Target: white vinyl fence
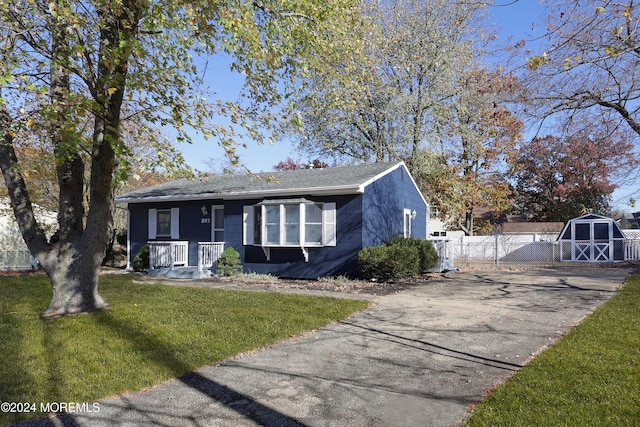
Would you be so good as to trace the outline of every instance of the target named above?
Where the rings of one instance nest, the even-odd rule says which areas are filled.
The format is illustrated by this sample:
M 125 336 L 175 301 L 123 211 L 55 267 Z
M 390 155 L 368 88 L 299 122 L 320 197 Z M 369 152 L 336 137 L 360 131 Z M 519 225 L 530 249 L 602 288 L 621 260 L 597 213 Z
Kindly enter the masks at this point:
M 18 226 L 14 219 L 14 215 L 7 198 L 0 197 L 0 271 L 11 270 L 23 270 L 38 269 L 38 262 L 33 258 L 23 239 Z M 44 228 L 47 237 L 50 237 L 56 227 L 57 219 L 56 214 L 34 204 L 34 212 L 40 226 Z
M 15 230 L 5 225 L 0 231 L 0 270 L 28 270 L 37 268 L 37 263 L 34 259 L 24 243 L 20 234 Z
M 460 267 L 472 265 L 528 265 L 557 263 L 571 258 L 567 258 L 568 249 L 567 242 L 561 243 L 556 241 L 557 235 L 530 234 L 526 235 L 465 236 L 448 238 L 452 245 L 456 267 Z M 628 238 L 619 242 L 597 242 L 592 245 L 594 249 L 591 261 L 605 261 L 602 250 L 603 246 L 618 244 L 624 244 L 625 250 L 625 261 L 635 261 L 640 260 L 640 238 Z

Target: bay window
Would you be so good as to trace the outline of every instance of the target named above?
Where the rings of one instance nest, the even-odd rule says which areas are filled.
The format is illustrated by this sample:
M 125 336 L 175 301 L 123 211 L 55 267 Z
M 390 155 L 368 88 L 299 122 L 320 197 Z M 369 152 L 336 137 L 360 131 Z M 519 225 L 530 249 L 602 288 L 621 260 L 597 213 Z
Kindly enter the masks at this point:
M 319 203 L 304 199 L 285 199 L 283 200 L 265 200 L 255 205 L 244 207 L 243 218 L 243 244 L 260 246 L 264 248 L 279 247 L 297 247 L 302 248 L 306 259 L 309 255 L 304 248 L 311 247 L 335 246 L 335 224 L 336 210 L 335 203 Z

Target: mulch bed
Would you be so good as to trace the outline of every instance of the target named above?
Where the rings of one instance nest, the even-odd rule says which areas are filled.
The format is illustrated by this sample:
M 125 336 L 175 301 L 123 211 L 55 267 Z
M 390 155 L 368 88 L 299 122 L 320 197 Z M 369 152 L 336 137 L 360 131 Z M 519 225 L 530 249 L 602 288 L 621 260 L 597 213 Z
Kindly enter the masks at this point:
M 273 278 L 227 277 L 216 277 L 202 280 L 207 282 L 234 285 L 240 288 L 258 289 L 258 288 L 278 290 L 289 289 L 316 291 L 335 292 L 351 294 L 360 294 L 382 296 L 396 293 L 402 290 L 407 289 L 417 284 L 421 284 L 426 282 L 434 275 L 426 274 L 410 278 L 397 281 L 384 283 L 354 280 L 339 279 L 331 280 L 308 280 Z
M 369 281 L 341 279 L 311 280 L 291 279 L 263 276 L 214 277 L 205 279 L 172 279 L 161 277 L 150 277 L 143 274 L 135 281 L 144 282 L 158 282 L 162 283 L 169 282 L 179 283 L 185 285 L 190 283 L 194 285 L 223 285 L 236 287 L 240 289 L 295 290 L 317 291 L 378 296 L 390 295 L 409 288 L 413 286 L 427 282 L 438 273 L 430 273 L 396 281 L 384 283 Z M 9 276 L 31 274 L 45 274 L 41 271 L 19 271 L 0 271 L 0 276 Z M 112 274 L 125 273 L 124 269 L 103 267 L 100 271 L 104 274 Z

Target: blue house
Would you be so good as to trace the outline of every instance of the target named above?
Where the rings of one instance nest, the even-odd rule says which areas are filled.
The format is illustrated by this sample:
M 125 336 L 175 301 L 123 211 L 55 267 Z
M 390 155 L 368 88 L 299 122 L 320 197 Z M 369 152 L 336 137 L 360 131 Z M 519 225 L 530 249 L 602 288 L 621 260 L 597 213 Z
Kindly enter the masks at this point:
M 426 238 L 428 206 L 403 161 L 317 169 L 306 169 L 254 174 L 220 175 L 194 181 L 178 180 L 131 192 L 117 197 L 116 202 L 127 206 L 129 212 L 128 239 L 129 266 L 143 245 L 150 244 L 150 274 L 164 275 L 209 274 L 223 248 L 232 247 L 239 252 L 245 272 L 255 272 L 290 278 L 311 278 L 342 275 L 358 276 L 356 257 L 361 248 L 382 244 L 396 236 Z

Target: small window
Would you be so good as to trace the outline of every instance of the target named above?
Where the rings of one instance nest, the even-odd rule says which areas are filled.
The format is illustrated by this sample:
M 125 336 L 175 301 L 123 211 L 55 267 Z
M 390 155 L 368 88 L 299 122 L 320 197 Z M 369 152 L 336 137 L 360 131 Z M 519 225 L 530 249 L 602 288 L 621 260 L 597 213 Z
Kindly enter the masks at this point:
M 283 205 L 285 214 L 284 221 L 284 238 L 283 240 L 285 245 L 298 245 L 300 242 L 300 232 L 301 226 L 300 222 L 301 212 L 301 205 Z
M 171 237 L 171 210 L 157 210 L 157 218 L 156 237 Z
M 260 245 L 262 241 L 262 206 L 256 206 L 254 207 L 249 207 L 249 208 L 253 214 L 252 221 L 253 221 L 252 226 L 253 235 L 253 239 L 249 239 L 246 241 L 256 245 Z M 246 239 L 247 234 L 246 230 L 244 234 Z
M 404 238 L 410 238 L 411 236 L 411 225 L 412 219 L 411 210 L 409 209 L 404 209 Z
M 317 204 L 304 204 L 305 214 L 305 220 L 304 224 L 305 232 L 305 242 L 319 245 L 322 244 L 323 214 L 322 207 Z
M 265 225 L 264 223 L 266 242 L 267 245 L 281 245 L 280 234 L 280 205 L 273 205 L 271 206 L 265 206 L 264 211 Z
M 167 239 L 179 239 L 179 208 L 172 208 L 170 209 L 149 209 L 148 214 L 148 239 L 154 239 L 160 238 Z
M 437 207 L 432 205 L 430 206 L 429 207 L 429 218 L 430 220 L 434 220 L 438 219 L 439 215 L 439 212 Z

